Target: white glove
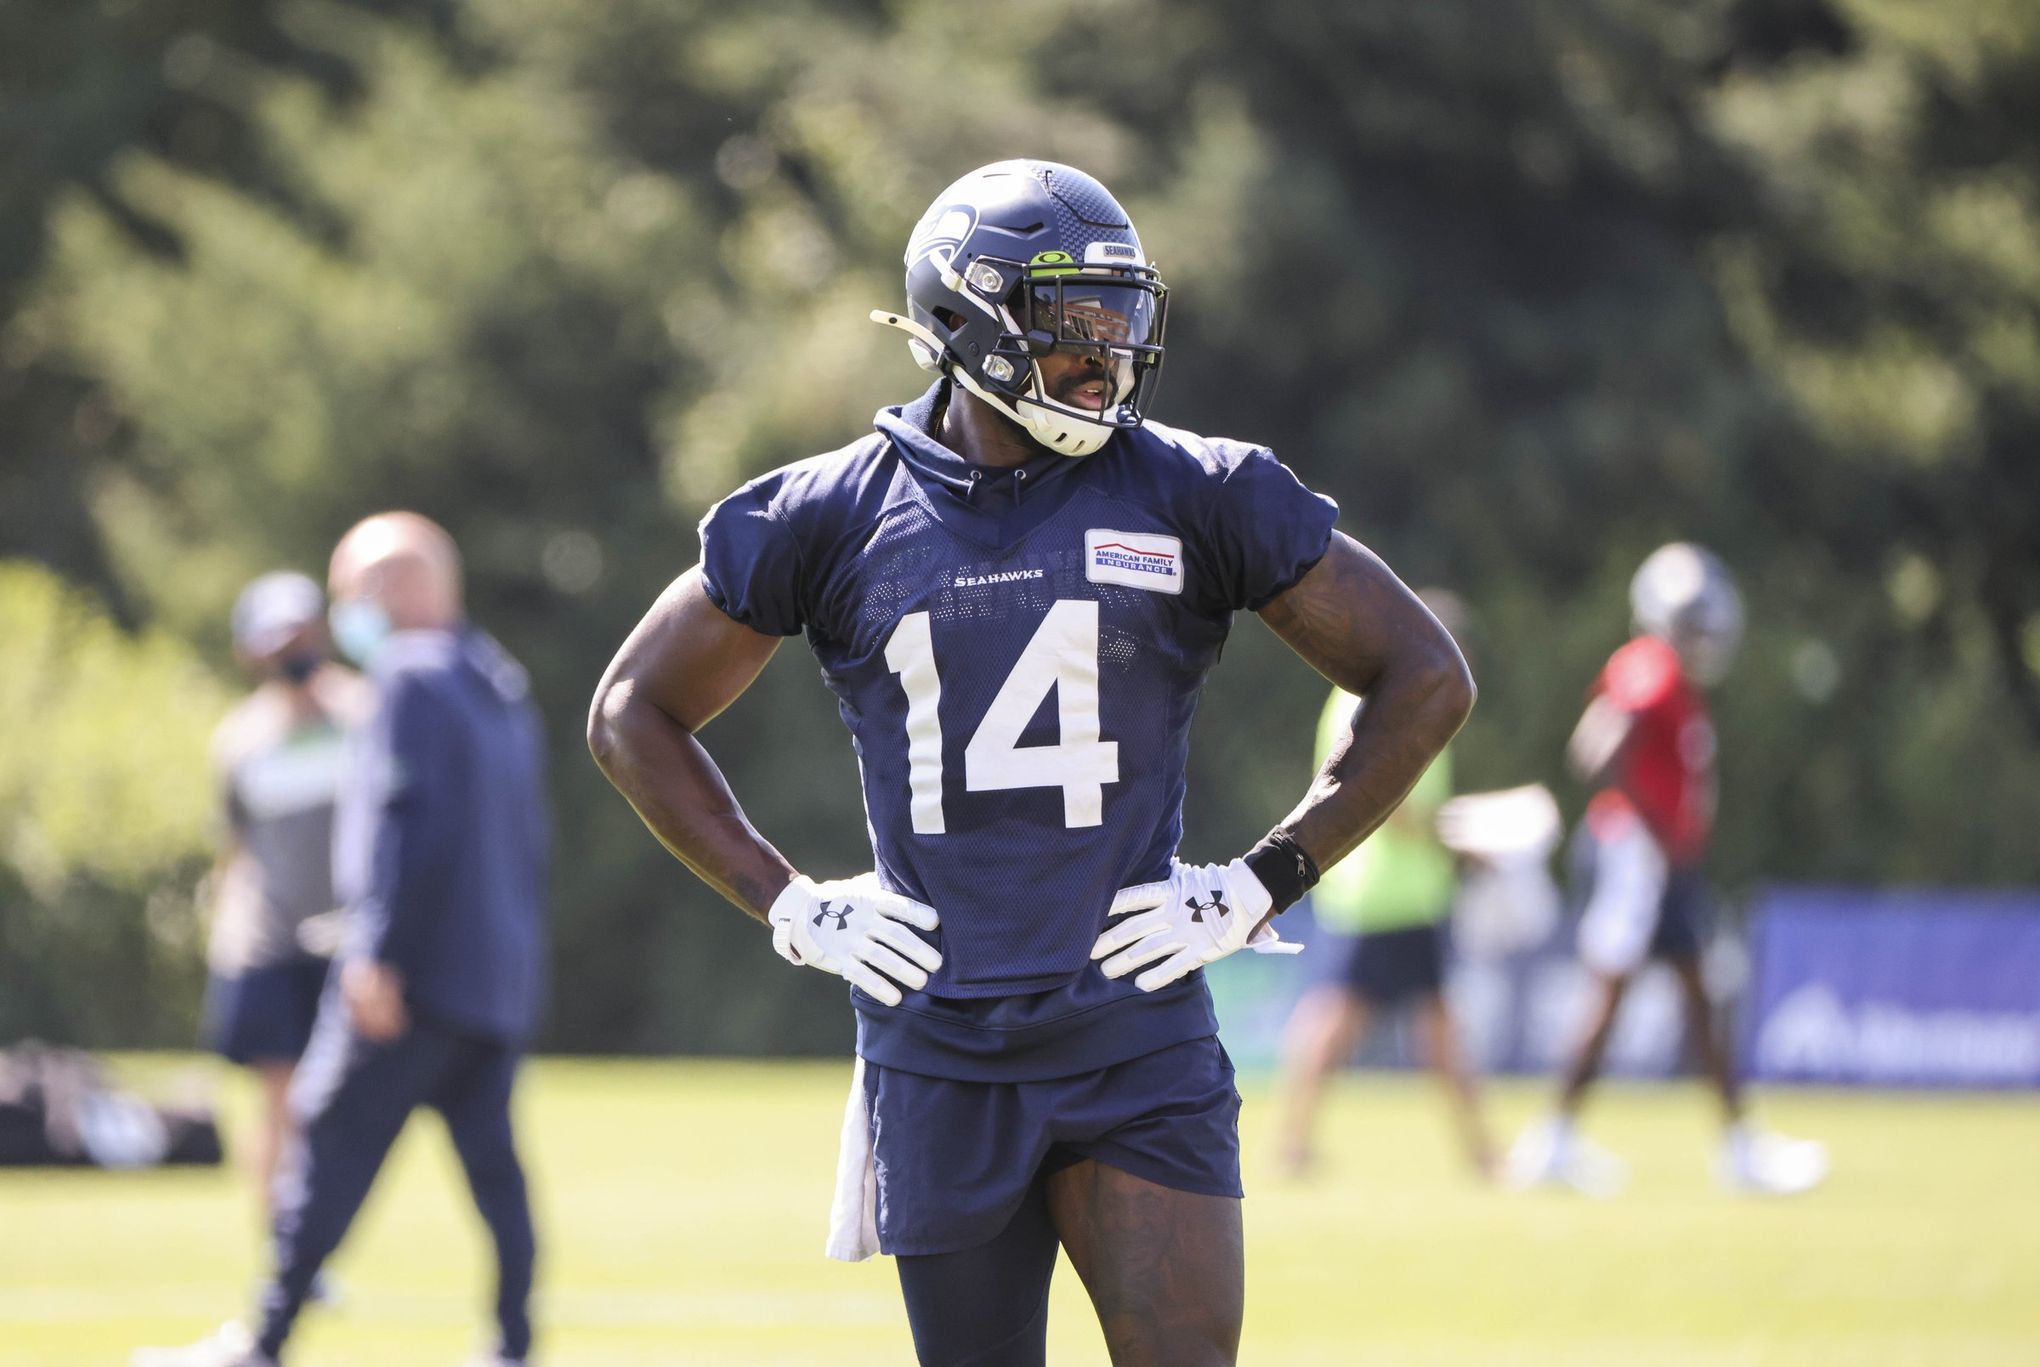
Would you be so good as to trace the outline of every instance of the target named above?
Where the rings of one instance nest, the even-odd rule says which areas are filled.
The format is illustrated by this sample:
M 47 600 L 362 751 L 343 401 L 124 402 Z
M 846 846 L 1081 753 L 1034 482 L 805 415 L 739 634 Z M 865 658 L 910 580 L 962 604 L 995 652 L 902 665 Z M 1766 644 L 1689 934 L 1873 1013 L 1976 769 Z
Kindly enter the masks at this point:
M 1271 925 L 1256 930 L 1273 905 L 1270 895 L 1242 859 L 1223 865 L 1185 865 L 1176 861 L 1167 880 L 1121 889 L 1115 896 L 1107 917 L 1138 913 L 1108 925 L 1090 952 L 1106 977 L 1116 979 L 1140 967 L 1162 960 L 1134 980 L 1142 991 L 1151 992 L 1246 946 L 1258 952 L 1295 953 L 1303 946 L 1282 941 Z
M 926 986 L 928 973 L 941 968 L 941 954 L 907 927 L 933 931 L 939 924 L 936 909 L 881 888 L 875 872 L 848 879 L 818 883 L 797 874 L 768 909 L 775 951 L 790 962 L 842 976 L 885 1005 L 898 1005 L 903 998 L 896 982 L 916 990 Z

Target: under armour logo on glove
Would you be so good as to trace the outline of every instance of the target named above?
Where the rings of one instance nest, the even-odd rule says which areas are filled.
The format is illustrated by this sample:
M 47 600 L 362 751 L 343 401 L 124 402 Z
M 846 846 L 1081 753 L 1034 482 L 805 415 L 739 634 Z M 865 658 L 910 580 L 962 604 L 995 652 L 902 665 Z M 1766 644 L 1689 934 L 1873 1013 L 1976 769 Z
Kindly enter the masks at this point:
M 1108 978 L 1116 979 L 1152 963 L 1134 981 L 1141 990 L 1151 992 L 1245 946 L 1260 952 L 1294 953 L 1302 947 L 1282 942 L 1271 926 L 1261 925 L 1272 909 L 1272 897 L 1242 859 L 1224 866 L 1175 864 L 1168 880 L 1119 890 L 1107 914 L 1112 919 L 1090 952 Z M 1199 897 L 1208 889 L 1209 901 Z
M 768 909 L 775 951 L 790 962 L 838 974 L 884 1005 L 898 1005 L 902 999 L 901 986 L 917 990 L 927 985 L 928 974 L 941 968 L 942 955 L 914 931 L 935 931 L 940 923 L 935 909 L 882 888 L 873 872 L 851 879 L 816 883 L 804 876 L 796 876 Z M 833 922 L 826 946 L 815 935 L 825 921 Z

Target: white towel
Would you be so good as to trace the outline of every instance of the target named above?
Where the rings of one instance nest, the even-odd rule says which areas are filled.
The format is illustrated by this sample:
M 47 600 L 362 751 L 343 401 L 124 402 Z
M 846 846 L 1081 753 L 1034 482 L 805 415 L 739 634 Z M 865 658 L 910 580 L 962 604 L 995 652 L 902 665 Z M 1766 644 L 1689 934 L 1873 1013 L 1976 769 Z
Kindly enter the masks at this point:
M 841 1130 L 835 1185 L 830 1212 L 826 1256 L 837 1261 L 861 1262 L 879 1251 L 876 1221 L 877 1179 L 864 1083 L 865 1062 L 859 1055 L 855 1062 Z
M 1305 944 L 1283 940 L 1271 921 L 1256 929 L 1244 948 L 1257 954 L 1294 955 L 1304 952 Z

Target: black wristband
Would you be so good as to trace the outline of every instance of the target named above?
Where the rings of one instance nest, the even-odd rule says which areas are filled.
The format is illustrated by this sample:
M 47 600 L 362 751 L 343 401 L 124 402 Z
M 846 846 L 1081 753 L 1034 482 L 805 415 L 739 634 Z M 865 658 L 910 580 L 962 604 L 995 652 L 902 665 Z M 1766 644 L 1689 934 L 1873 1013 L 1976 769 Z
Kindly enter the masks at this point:
M 1280 913 L 1296 902 L 1318 882 L 1321 873 L 1309 855 L 1295 839 L 1278 828 L 1271 832 L 1252 850 L 1243 857 L 1243 861 L 1271 895 L 1273 912 Z

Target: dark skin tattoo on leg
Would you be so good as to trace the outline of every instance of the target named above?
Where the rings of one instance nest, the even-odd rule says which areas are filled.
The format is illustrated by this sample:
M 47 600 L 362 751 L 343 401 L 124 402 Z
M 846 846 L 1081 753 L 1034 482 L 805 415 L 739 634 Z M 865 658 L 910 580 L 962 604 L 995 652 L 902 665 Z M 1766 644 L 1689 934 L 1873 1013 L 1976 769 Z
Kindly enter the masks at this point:
M 1114 1367 L 1227 1367 L 1236 1362 L 1244 1307 L 1244 1250 L 1240 1200 L 1170 1189 L 1088 1159 L 1054 1174 L 1046 1181 L 1050 1210 L 1059 1236 L 1097 1311 Z

